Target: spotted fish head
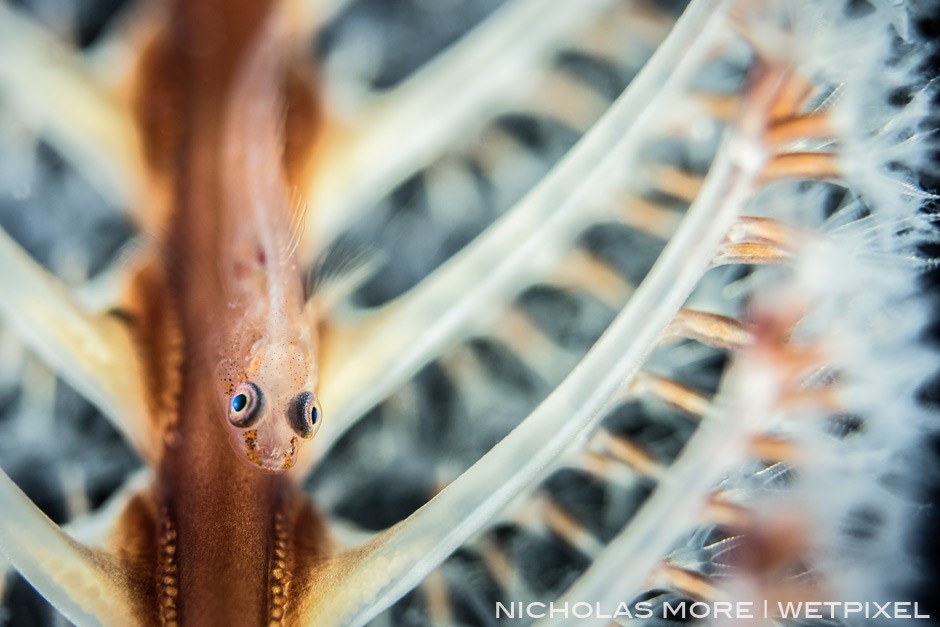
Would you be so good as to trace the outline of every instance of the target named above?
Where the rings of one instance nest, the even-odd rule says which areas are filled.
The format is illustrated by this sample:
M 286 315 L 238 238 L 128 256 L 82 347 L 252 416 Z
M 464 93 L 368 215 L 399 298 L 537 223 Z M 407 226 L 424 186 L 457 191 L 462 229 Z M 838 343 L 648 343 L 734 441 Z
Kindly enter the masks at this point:
M 307 351 L 292 341 L 270 344 L 256 344 L 252 350 L 246 368 L 234 369 L 223 375 L 221 388 L 225 414 L 225 424 L 235 451 L 247 461 L 267 472 L 282 473 L 293 466 L 303 444 L 314 437 L 322 420 L 322 411 L 316 391 L 312 370 L 305 357 Z

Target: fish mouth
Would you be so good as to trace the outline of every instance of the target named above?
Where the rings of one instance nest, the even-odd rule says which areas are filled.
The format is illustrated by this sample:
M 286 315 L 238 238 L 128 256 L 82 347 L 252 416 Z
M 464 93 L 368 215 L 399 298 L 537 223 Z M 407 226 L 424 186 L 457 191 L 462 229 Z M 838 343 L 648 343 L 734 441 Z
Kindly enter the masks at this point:
M 292 436 L 288 451 L 282 455 L 271 455 L 267 449 L 258 443 L 257 429 L 249 429 L 243 432 L 244 449 L 245 455 L 248 461 L 263 471 L 274 474 L 280 474 L 292 468 L 295 464 L 298 438 Z

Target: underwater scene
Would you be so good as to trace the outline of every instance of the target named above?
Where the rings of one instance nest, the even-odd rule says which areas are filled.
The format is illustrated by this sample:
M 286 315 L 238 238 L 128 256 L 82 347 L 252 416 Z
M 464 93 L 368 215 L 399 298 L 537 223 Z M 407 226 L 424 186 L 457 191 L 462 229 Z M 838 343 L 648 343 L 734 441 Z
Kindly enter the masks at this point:
M 855 625 L 940 622 L 939 460 L 938 74 L 939 1 L 883 0 L 7 0 L 0 2 L 0 514 L 0 625 L 325 625 L 424 626 L 530 625 Z

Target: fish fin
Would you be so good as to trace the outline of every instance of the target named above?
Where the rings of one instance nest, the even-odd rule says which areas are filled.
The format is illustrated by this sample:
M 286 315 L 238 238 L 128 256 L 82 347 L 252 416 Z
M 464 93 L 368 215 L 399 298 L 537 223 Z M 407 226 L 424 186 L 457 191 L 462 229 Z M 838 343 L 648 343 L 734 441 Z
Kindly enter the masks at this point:
M 285 248 L 281 253 L 281 262 L 286 263 L 294 256 L 301 241 L 306 225 L 306 219 L 308 206 L 306 202 L 298 189 L 295 187 L 291 189 L 290 206 L 290 223 L 288 240 Z
M 334 245 L 316 259 L 307 276 L 305 287 L 305 297 L 308 302 L 316 300 L 318 304 L 318 309 L 328 315 L 338 307 L 342 301 L 348 297 L 377 273 L 386 260 L 385 255 L 373 247 L 359 242 L 343 240 Z

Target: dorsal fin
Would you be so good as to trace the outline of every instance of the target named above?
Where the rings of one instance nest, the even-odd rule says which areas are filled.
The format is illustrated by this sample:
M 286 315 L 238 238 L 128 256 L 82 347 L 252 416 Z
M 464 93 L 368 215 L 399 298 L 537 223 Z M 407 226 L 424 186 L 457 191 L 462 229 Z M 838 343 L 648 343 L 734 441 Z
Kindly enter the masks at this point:
M 303 235 L 306 223 L 307 204 L 299 191 L 297 187 L 292 187 L 289 208 L 290 224 L 286 248 L 281 253 L 281 263 L 286 263 L 292 258 L 298 247 L 301 239 Z

